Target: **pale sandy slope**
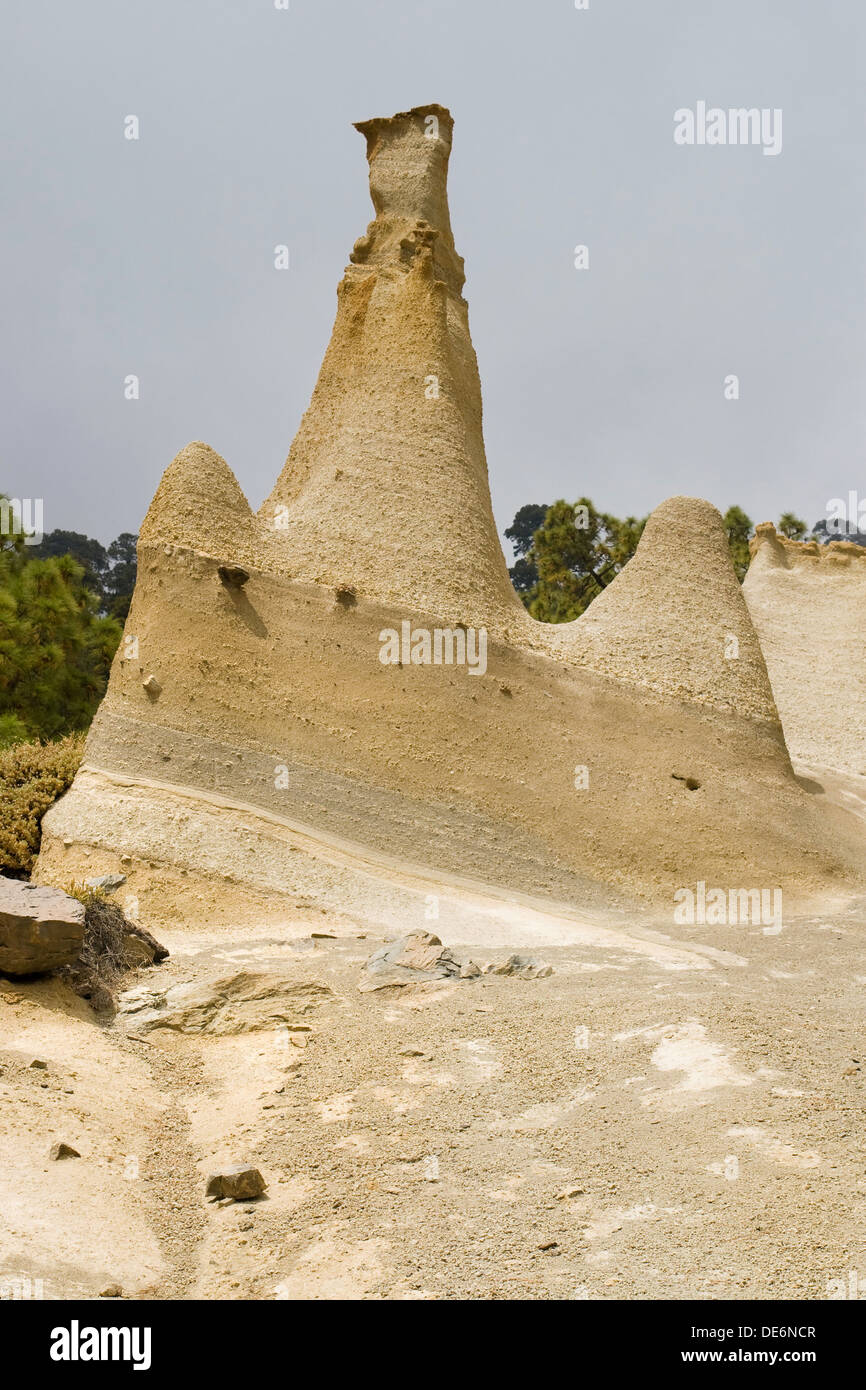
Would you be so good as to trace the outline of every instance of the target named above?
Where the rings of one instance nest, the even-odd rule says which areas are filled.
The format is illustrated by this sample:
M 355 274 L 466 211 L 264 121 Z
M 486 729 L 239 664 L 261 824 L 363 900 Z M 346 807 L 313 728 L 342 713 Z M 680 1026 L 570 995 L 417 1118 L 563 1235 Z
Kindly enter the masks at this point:
M 556 973 L 538 981 L 497 977 L 393 993 L 359 992 L 363 961 L 380 942 L 363 924 L 310 909 L 257 927 L 253 921 L 163 931 L 172 959 L 131 982 L 154 993 L 187 984 L 220 999 L 240 972 L 267 977 L 259 999 L 230 1005 L 203 1034 L 143 1030 L 135 1012 L 105 1031 L 49 984 L 0 984 L 0 1168 L 4 1214 L 0 1269 L 44 1281 L 45 1297 L 93 1296 L 115 1280 L 133 1297 L 288 1298 L 823 1298 L 830 1282 L 866 1265 L 866 1181 L 862 1169 L 862 915 L 800 919 L 772 937 L 753 927 L 659 932 L 657 919 L 634 933 L 618 919 L 571 924 L 568 943 L 534 948 Z M 204 1178 L 214 1163 L 255 1162 L 270 1182 L 267 1201 L 217 1209 L 204 1203 Z M 441 927 L 459 955 L 502 960 L 506 948 L 461 944 Z M 56 1138 L 74 1144 L 82 1159 L 50 1163 L 46 1150 Z

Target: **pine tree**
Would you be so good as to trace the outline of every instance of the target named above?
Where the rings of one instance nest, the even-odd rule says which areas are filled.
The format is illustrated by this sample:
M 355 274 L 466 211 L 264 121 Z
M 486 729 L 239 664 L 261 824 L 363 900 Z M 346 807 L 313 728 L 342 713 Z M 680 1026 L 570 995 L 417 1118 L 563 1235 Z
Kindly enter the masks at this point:
M 532 616 L 542 621 L 553 622 L 569 621 L 581 614 L 633 555 L 646 521 L 630 517 L 623 521 L 609 514 L 599 512 L 587 497 L 573 504 L 559 500 L 548 509 L 544 522 L 536 531 L 526 557 L 537 573 L 537 581 L 522 597 Z
M 52 739 L 71 731 L 86 729 L 105 690 L 111 661 L 121 636 L 121 627 L 114 619 L 99 616 L 100 598 L 85 587 L 83 567 L 69 555 L 35 559 L 21 536 L 0 536 L 0 746 L 25 738 Z
M 750 562 L 749 539 L 754 530 L 752 521 L 740 506 L 728 507 L 723 519 L 734 569 L 741 584 L 745 578 Z
M 780 517 L 777 528 L 782 535 L 791 540 L 800 541 L 805 537 L 808 528 L 806 523 L 791 512 L 784 512 Z

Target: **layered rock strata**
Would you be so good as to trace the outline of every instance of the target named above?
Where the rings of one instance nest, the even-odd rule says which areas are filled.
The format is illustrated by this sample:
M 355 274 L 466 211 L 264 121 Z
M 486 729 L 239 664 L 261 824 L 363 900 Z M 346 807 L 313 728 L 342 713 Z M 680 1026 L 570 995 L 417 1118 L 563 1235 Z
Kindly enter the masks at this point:
M 482 433 L 480 384 L 444 189 L 453 125 L 444 108 L 431 106 L 358 125 L 366 140 L 375 215 L 340 283 L 335 327 L 309 408 L 272 494 L 254 516 L 227 464 L 204 443 L 184 448 L 165 474 L 140 532 L 138 582 L 121 647 L 74 786 L 45 819 L 40 874 L 63 883 L 81 869 L 111 871 L 122 854 L 132 895 L 173 901 L 190 917 L 212 910 L 215 884 L 231 885 L 235 903 L 310 900 L 359 917 L 424 928 L 422 907 L 436 892 L 461 894 L 465 912 L 505 913 L 532 901 L 585 912 L 638 899 L 666 907 L 677 887 L 705 880 L 727 886 L 782 885 L 790 902 L 861 885 L 862 834 L 844 814 L 817 804 L 794 778 L 756 632 L 731 568 L 720 516 L 702 500 L 675 497 L 655 511 L 633 561 L 580 620 L 554 629 L 530 619 L 510 586 L 492 515 Z

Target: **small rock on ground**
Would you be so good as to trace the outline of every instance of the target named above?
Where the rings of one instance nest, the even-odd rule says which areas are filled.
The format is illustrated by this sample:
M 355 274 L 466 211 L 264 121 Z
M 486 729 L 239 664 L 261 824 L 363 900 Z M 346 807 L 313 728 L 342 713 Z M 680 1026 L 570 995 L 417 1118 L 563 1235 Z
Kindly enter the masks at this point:
M 216 1199 L 247 1200 L 257 1198 L 265 1192 L 267 1185 L 258 1169 L 241 1165 L 218 1171 L 210 1175 L 207 1182 L 206 1195 Z
M 73 1147 L 61 1141 L 52 1145 L 49 1151 L 49 1158 L 52 1160 L 59 1160 L 69 1158 L 81 1158 L 80 1153 Z

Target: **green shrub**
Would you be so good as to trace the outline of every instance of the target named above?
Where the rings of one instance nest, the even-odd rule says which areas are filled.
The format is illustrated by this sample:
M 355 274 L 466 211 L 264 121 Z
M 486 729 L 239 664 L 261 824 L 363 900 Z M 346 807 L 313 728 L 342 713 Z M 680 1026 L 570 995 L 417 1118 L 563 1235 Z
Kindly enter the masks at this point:
M 83 756 L 84 735 L 70 735 L 50 743 L 17 743 L 0 751 L 0 873 L 18 878 L 29 876 L 39 849 L 42 817 L 50 807 L 70 786 Z
M 28 728 L 18 715 L 12 712 L 0 713 L 0 750 L 10 747 L 16 743 L 27 741 L 30 736 Z

